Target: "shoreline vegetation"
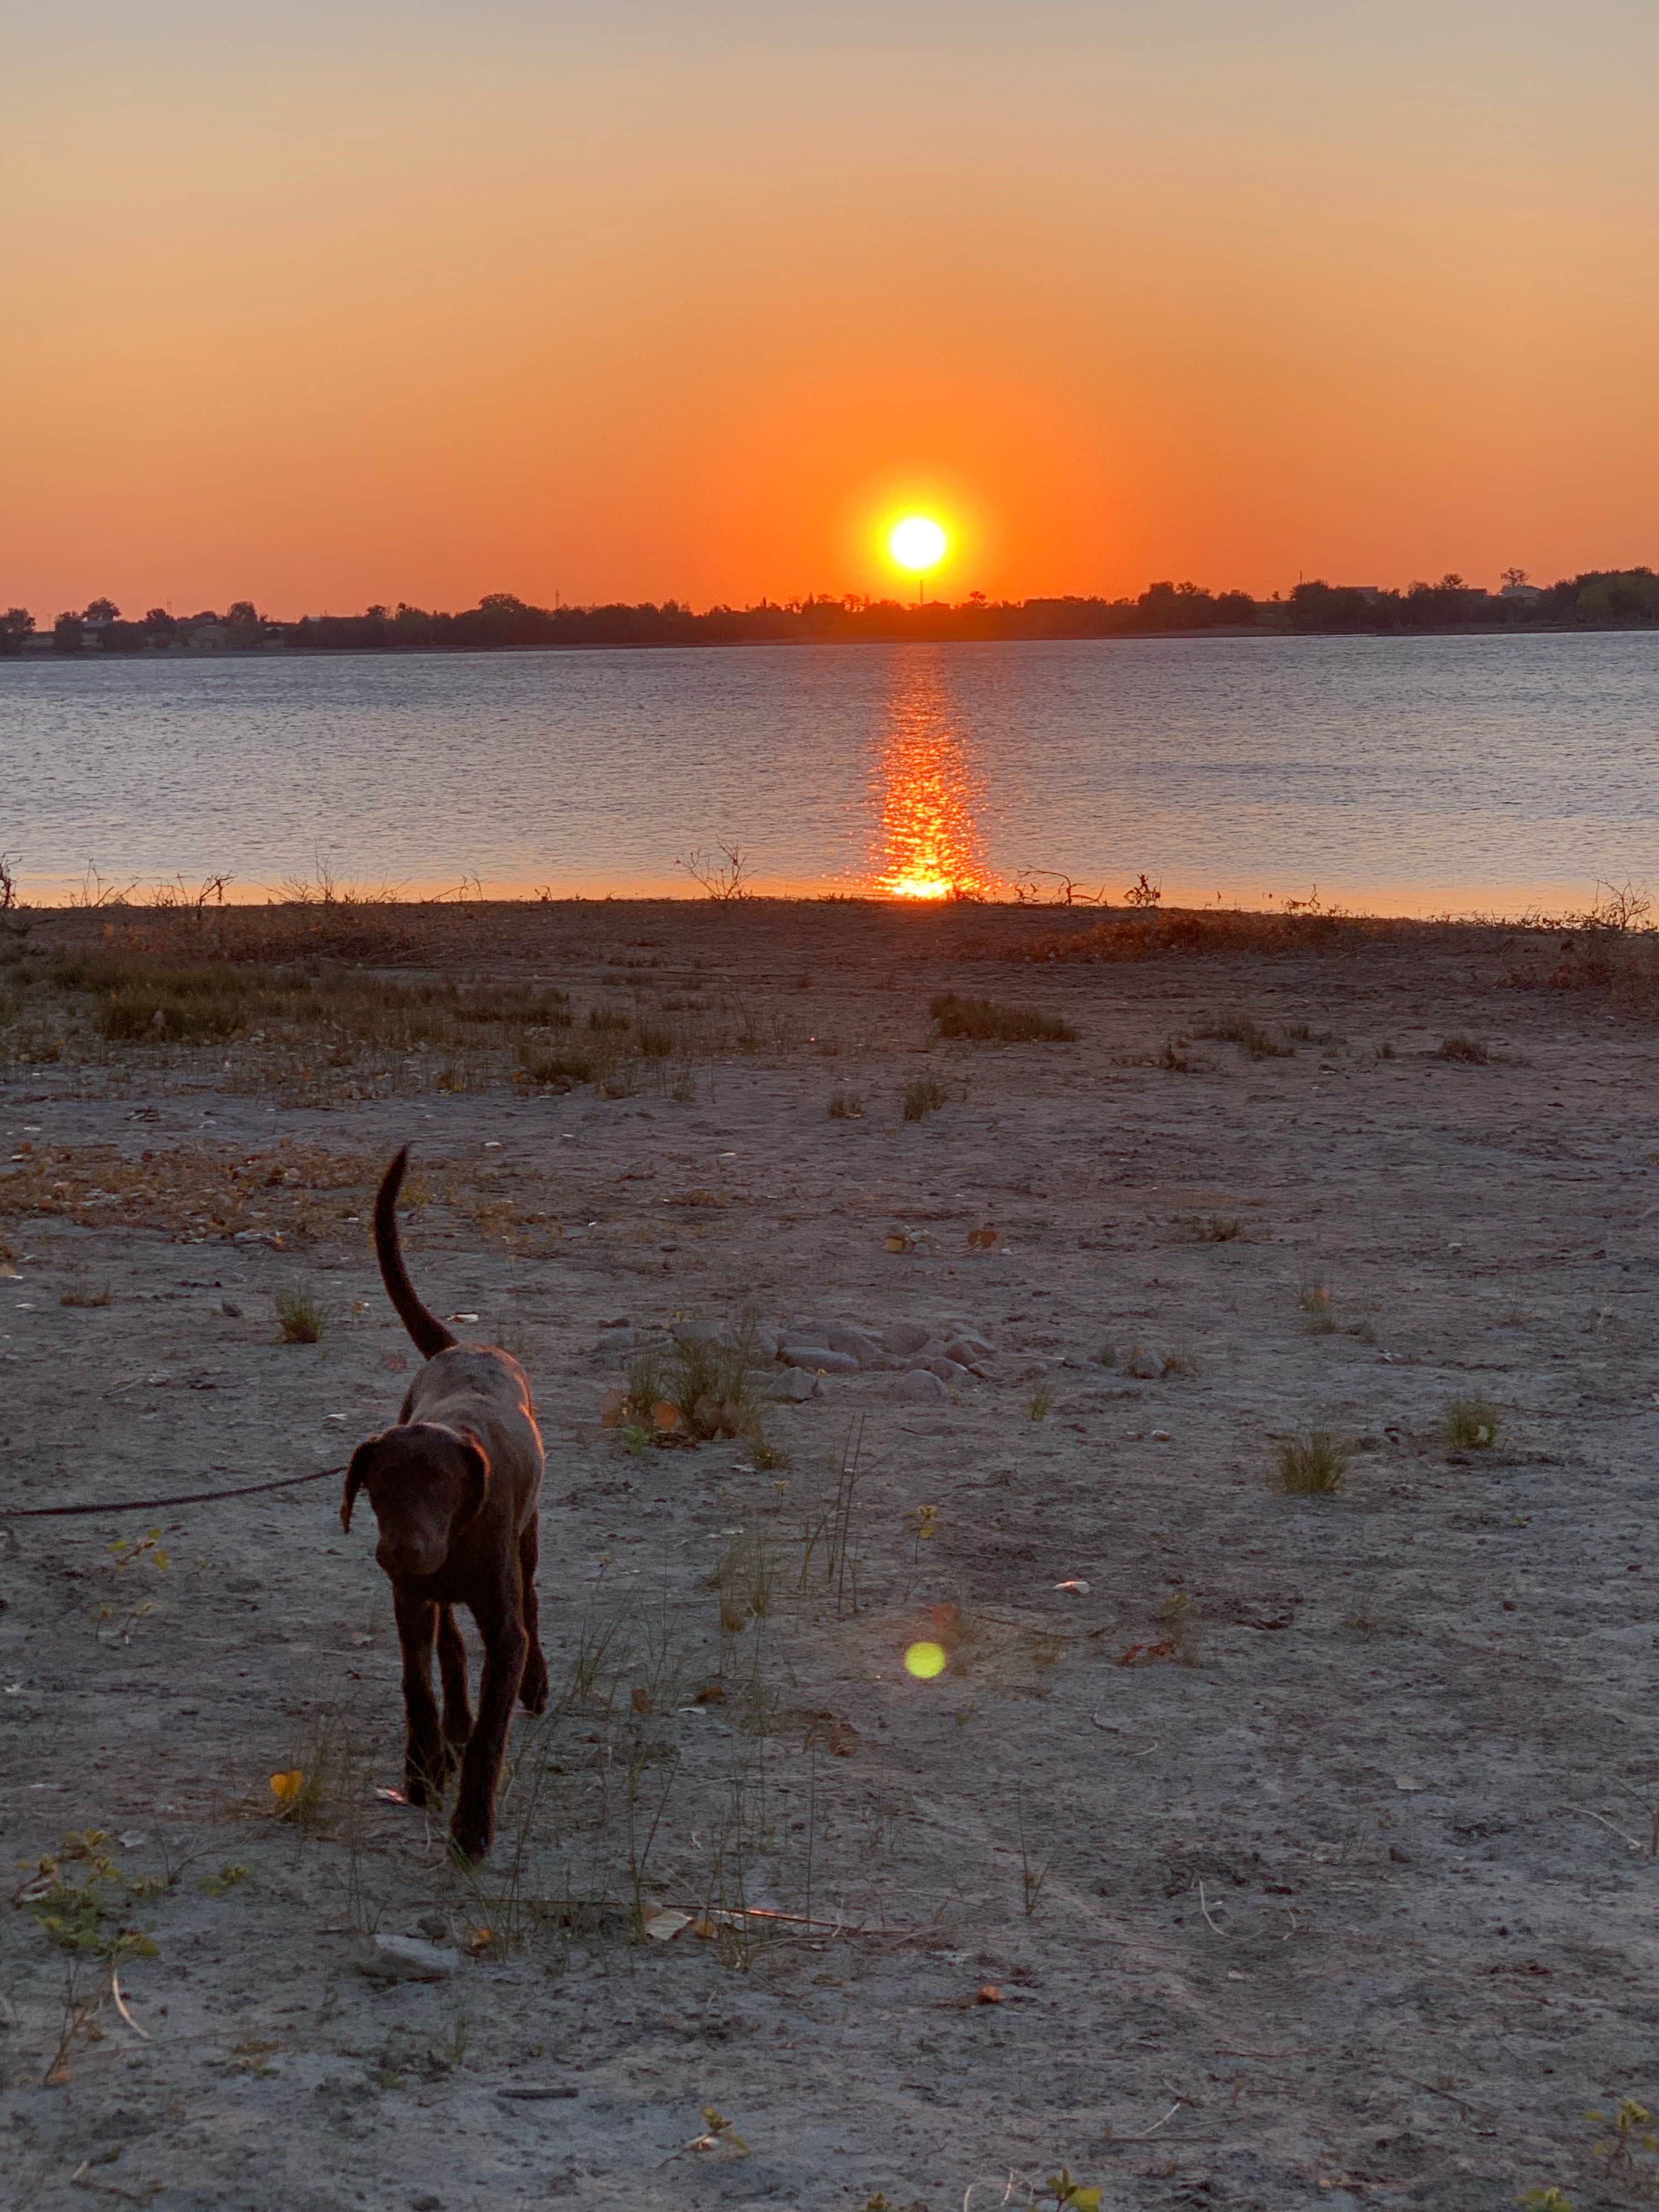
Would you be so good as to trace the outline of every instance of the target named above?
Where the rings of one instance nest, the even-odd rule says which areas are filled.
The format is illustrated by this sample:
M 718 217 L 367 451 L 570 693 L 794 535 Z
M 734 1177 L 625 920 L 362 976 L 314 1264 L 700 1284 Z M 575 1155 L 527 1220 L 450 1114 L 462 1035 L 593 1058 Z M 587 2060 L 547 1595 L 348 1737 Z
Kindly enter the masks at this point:
M 739 608 L 717 605 L 698 612 L 682 602 L 538 606 L 506 592 L 486 594 L 476 607 L 452 612 L 375 605 L 357 614 L 276 618 L 246 600 L 182 617 L 156 607 L 133 619 L 106 597 L 42 624 L 21 606 L 0 611 L 0 658 L 48 653 L 64 657 L 282 651 L 415 652 L 762 644 L 1032 641 L 1154 636 L 1502 634 L 1520 631 L 1659 628 L 1659 574 L 1641 568 L 1588 572 L 1540 587 L 1512 568 L 1498 592 L 1469 586 L 1455 573 L 1402 590 L 1307 580 L 1267 600 L 1183 582 L 1157 581 L 1133 599 L 1073 595 L 994 602 L 977 592 L 957 604 L 818 594 Z

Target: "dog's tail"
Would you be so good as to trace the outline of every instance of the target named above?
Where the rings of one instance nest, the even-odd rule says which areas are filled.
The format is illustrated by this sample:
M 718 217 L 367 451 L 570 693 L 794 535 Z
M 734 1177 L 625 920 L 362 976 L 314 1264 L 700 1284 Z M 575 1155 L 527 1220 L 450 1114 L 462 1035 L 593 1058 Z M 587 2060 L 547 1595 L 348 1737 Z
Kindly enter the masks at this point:
M 426 1308 L 412 1285 L 404 1263 L 396 1219 L 396 1202 L 407 1168 L 410 1150 L 405 1145 L 390 1164 L 377 1193 L 374 1219 L 376 1253 L 383 1283 L 391 1302 L 422 1356 L 428 1359 L 458 1343 L 456 1336 Z

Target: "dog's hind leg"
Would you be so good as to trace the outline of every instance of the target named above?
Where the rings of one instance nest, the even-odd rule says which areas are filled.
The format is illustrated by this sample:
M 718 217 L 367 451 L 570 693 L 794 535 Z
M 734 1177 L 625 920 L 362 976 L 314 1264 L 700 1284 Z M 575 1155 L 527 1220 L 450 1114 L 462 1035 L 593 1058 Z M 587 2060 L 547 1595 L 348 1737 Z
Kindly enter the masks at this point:
M 410 1805 L 422 1807 L 441 1801 L 443 1783 L 449 1762 L 440 1729 L 439 1714 L 431 1680 L 431 1659 L 439 1609 L 435 1604 L 394 1591 L 395 1611 L 403 1659 L 403 1684 L 407 1720 L 405 1795 Z
M 445 1745 L 447 1772 L 458 1761 L 471 1733 L 472 1721 L 469 1694 L 466 1651 L 453 1607 L 444 1604 L 438 1608 L 437 1650 L 443 1693 L 442 1733 Z
M 487 1854 L 495 1835 L 495 1799 L 514 1703 L 518 1694 L 527 1650 L 518 1590 L 510 1587 L 470 1602 L 485 1647 L 477 1717 L 463 1758 L 452 1834 L 456 1850 L 465 1859 L 477 1862 Z
M 520 1538 L 520 1558 L 523 1625 L 527 1640 L 527 1652 L 519 1694 L 521 1704 L 532 1715 L 540 1715 L 546 1708 L 549 1692 L 548 1672 L 539 1638 L 539 1609 L 536 1580 L 538 1563 L 538 1521 L 533 1517 Z

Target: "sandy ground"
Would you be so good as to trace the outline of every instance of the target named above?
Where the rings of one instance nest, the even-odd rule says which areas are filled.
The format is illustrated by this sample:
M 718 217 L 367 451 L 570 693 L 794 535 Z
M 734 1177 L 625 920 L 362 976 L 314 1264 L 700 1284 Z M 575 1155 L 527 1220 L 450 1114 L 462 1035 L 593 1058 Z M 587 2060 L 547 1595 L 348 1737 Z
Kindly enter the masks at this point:
M 558 2198 L 598 2206 L 975 2207 L 1025 2203 L 1063 2163 L 1109 2207 L 1494 2206 L 1557 2186 L 1578 2207 L 1648 2201 L 1659 2159 L 1584 2116 L 1656 2094 L 1654 1600 L 1656 1038 L 1584 994 L 1500 990 L 1501 947 L 1383 942 L 1344 959 L 1216 958 L 1032 968 L 957 958 L 969 922 L 836 910 L 596 907 L 501 917 L 465 953 L 602 989 L 629 958 L 665 989 L 693 967 L 776 1014 L 772 1048 L 706 1067 L 692 1097 L 430 1093 L 298 1110 L 202 1053 L 132 1048 L 11 1070 L 0 1099 L 0 1176 L 207 1147 L 275 1170 L 269 1244 L 195 1224 L 167 1231 L 0 1200 L 0 1500 L 11 1508 L 192 1490 L 331 1466 L 394 1413 L 415 1358 L 380 1295 L 362 1226 L 375 1168 L 402 1139 L 452 1199 L 410 1213 L 410 1267 L 432 1304 L 522 1352 L 549 1440 L 541 1590 L 556 1710 L 519 1728 L 495 1858 L 469 1884 L 422 1816 L 375 1796 L 401 1778 L 398 1651 L 369 1524 L 342 1535 L 335 1480 L 227 1504 L 0 1527 L 0 1816 L 23 1903 L 0 1912 L 0 2201 L 49 2212 L 97 2192 L 160 2208 L 495 2209 Z M 763 1322 L 971 1324 L 994 1353 L 938 1405 L 895 1402 L 890 1374 L 826 1376 L 807 1403 L 768 1409 L 773 1467 L 742 1442 L 630 1453 L 596 1416 L 627 1346 L 750 1312 Z M 927 994 L 947 987 L 1038 1003 L 1077 1024 L 1076 1044 L 931 1044 Z M 1274 1489 L 1275 1439 L 1317 1425 L 1356 1446 L 1341 1495 L 1292 1498 Z M 42 1856 L 80 1884 L 102 1831 L 89 1951 L 55 1945 L 27 1899 Z M 848 1577 L 805 1540 L 856 1444 Z M 1313 1035 L 1262 1060 L 1194 1031 L 1237 1012 Z M 1484 1393 L 1503 1417 L 1493 1449 L 1448 1451 L 1443 1407 Z M 320 1345 L 280 1344 L 272 1299 L 298 1285 L 328 1310 Z M 435 1980 L 392 1978 L 376 1935 L 426 1941 Z M 312 1825 L 283 1818 L 271 1775 L 318 1778 Z M 129 2027 L 95 1952 L 125 1927 L 149 1936 L 118 1966 Z M 937 1074 L 948 1103 L 916 1124 L 897 1110 L 914 1075 Z M 943 1676 L 911 1680 L 901 1655 L 927 1634 L 951 1649 Z M 671 1942 L 638 1934 L 660 1907 L 697 1916 Z M 168 1566 L 108 1549 L 159 1528 Z M 1437 1056 L 1453 1032 L 1492 1048 L 1484 1065 Z M 836 1089 L 863 1094 L 862 1118 L 828 1118 Z

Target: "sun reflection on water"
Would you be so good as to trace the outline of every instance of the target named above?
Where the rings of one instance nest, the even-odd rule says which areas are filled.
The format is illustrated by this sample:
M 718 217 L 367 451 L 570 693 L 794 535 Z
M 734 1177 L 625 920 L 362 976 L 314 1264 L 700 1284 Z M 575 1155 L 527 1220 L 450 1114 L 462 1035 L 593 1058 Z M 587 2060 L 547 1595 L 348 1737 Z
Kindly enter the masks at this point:
M 889 702 L 887 734 L 877 771 L 880 787 L 880 818 L 874 872 L 876 888 L 885 896 L 912 900 L 939 900 L 987 892 L 993 885 L 974 811 L 983 781 L 973 769 L 936 665 L 905 655 Z

